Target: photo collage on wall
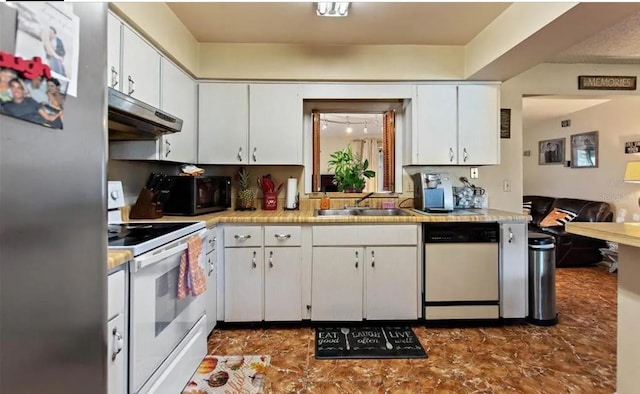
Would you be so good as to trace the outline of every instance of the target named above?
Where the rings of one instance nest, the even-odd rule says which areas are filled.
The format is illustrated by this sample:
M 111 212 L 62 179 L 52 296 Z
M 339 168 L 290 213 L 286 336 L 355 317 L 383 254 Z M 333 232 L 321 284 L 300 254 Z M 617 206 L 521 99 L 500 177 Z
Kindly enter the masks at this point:
M 15 49 L 13 53 L 0 52 L 0 114 L 9 116 L 56 129 L 62 129 L 65 102 L 68 95 L 76 95 L 77 83 L 79 36 L 79 19 L 72 11 L 70 4 L 56 4 L 48 2 L 16 2 L 6 3 L 17 10 Z

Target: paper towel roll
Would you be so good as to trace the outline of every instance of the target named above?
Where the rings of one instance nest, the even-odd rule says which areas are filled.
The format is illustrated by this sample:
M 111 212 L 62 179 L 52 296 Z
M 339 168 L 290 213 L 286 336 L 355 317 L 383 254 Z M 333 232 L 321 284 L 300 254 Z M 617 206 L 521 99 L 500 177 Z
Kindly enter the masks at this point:
M 287 182 L 286 199 L 286 208 L 288 209 L 292 209 L 296 208 L 296 198 L 298 186 L 297 185 L 297 179 L 295 178 L 289 178 Z

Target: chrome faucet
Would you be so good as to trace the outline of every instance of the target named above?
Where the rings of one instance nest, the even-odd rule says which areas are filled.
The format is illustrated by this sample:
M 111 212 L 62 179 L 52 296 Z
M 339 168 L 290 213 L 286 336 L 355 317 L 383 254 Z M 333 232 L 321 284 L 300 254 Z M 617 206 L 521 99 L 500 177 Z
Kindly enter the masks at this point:
M 355 201 L 355 205 L 354 203 L 355 208 L 358 208 L 360 203 L 366 199 L 372 196 L 376 192 L 372 192 L 368 193 L 364 196 Z

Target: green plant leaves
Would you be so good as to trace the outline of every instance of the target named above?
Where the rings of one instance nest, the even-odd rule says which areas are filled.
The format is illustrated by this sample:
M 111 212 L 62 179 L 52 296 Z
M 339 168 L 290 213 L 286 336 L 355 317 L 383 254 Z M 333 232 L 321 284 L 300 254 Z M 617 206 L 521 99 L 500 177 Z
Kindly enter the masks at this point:
M 359 192 L 364 188 L 365 182 L 365 178 L 371 178 L 375 177 L 375 171 L 368 169 L 369 164 L 368 160 L 362 161 L 359 155 L 354 153 L 349 145 L 342 150 L 330 154 L 331 160 L 328 161 L 330 171 L 334 171 L 334 178 L 333 183 L 337 185 L 338 191 L 343 191 L 346 189 L 354 189 Z

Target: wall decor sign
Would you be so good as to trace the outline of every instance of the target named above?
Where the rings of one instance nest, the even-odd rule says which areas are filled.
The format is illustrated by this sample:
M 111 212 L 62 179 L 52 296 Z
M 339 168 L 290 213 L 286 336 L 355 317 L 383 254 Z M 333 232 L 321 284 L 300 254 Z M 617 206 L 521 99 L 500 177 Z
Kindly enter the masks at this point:
M 571 168 L 598 168 L 598 132 L 595 131 L 572 135 L 570 136 L 571 144 Z
M 559 138 L 555 139 L 539 141 L 539 165 L 554 164 L 563 164 L 565 160 L 565 144 L 566 138 Z
M 640 141 L 628 141 L 630 142 L 625 142 L 625 154 L 629 154 L 638 153 L 640 152 Z
M 509 139 L 510 137 L 510 121 L 511 109 L 501 109 L 500 112 L 500 137 L 502 138 Z
M 578 89 L 585 90 L 636 90 L 637 84 L 637 76 L 590 76 L 586 75 L 578 77 Z

